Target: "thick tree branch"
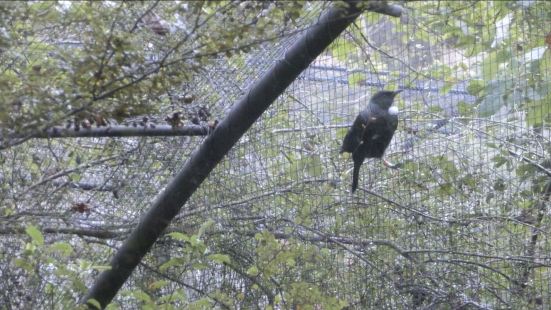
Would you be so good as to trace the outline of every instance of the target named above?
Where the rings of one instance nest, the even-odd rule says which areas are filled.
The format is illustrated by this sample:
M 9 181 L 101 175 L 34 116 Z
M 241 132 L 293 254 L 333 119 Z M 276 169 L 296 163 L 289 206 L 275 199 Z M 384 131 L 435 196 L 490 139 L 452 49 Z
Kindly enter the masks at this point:
M 353 2 L 346 8 L 333 8 L 326 14 L 293 45 L 288 49 L 284 59 L 280 60 L 250 88 L 249 92 L 237 102 L 227 116 L 204 141 L 197 151 L 192 155 L 174 179 L 157 198 L 150 209 L 142 218 L 138 225 L 113 258 L 110 264 L 112 269 L 103 272 L 81 302 L 85 303 L 92 298 L 103 308 L 107 306 L 144 256 L 195 191 L 239 139 L 275 100 L 310 64 L 362 12 Z M 92 303 L 88 303 L 89 307 L 93 307 Z

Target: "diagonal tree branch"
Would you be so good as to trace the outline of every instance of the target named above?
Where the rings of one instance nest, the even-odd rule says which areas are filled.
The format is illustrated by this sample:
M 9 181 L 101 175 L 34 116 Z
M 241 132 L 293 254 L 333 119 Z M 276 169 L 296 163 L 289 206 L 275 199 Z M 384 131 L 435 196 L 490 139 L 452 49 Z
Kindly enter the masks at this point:
M 330 9 L 314 26 L 305 33 L 288 49 L 284 58 L 276 62 L 272 68 L 262 76 L 234 106 L 227 116 L 204 141 L 197 150 L 187 161 L 182 169 L 155 200 L 152 206 L 119 250 L 111 260 L 111 269 L 103 272 L 81 301 L 91 307 L 98 304 L 103 308 L 107 306 L 142 259 L 194 192 L 241 137 L 276 99 L 310 64 L 327 47 L 349 26 L 362 11 L 355 2 L 350 2 L 348 6 L 341 6 Z M 377 11 L 382 9 L 380 1 L 375 1 Z M 364 8 L 373 9 L 368 1 Z

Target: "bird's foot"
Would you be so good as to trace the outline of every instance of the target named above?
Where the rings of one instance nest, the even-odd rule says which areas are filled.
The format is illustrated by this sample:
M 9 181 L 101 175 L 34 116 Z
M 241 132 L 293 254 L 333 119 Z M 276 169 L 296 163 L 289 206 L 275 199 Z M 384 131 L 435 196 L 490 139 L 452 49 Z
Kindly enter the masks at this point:
M 389 162 L 385 159 L 383 159 L 383 164 L 387 167 L 392 169 L 396 169 L 400 168 L 401 165 L 399 164 L 393 164 Z

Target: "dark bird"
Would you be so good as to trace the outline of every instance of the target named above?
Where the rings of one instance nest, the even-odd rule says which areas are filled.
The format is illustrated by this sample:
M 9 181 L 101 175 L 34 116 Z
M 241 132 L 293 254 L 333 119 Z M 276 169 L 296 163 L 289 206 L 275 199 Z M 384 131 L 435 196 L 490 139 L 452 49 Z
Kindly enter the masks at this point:
M 360 168 L 365 158 L 382 158 L 386 149 L 390 143 L 398 124 L 397 109 L 391 106 L 395 97 L 401 90 L 395 91 L 381 91 L 372 96 L 366 109 L 360 112 L 345 137 L 339 153 L 347 152 L 351 153 L 354 163 L 352 187 L 352 193 L 357 189 Z M 384 164 L 390 167 L 396 167 L 388 162 L 383 159 Z

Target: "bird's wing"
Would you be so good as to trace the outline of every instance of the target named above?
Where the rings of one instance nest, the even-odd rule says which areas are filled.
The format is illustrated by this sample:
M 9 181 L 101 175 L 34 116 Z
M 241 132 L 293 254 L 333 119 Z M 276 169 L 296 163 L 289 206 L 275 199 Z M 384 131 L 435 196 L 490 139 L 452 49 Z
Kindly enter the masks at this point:
M 340 152 L 352 152 L 360 145 L 363 133 L 365 127 L 363 118 L 360 113 L 356 118 L 352 126 L 348 131 L 343 141 Z
M 363 156 L 369 158 L 381 158 L 389 144 L 394 134 L 395 129 L 397 125 L 397 118 L 395 119 L 386 114 L 379 114 L 371 113 L 364 130 L 362 138 L 362 144 L 357 148 L 358 156 Z
M 380 115 L 376 115 L 372 113 L 370 113 L 367 118 L 367 122 L 363 125 L 362 142 L 376 140 L 381 134 L 381 128 L 387 128 L 389 125 L 387 121 L 384 116 Z

